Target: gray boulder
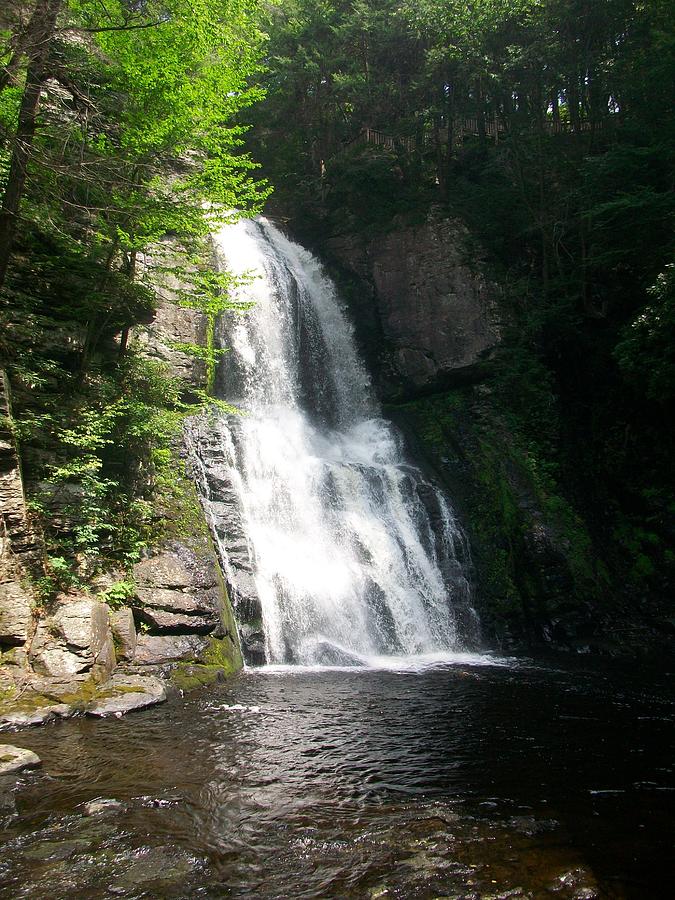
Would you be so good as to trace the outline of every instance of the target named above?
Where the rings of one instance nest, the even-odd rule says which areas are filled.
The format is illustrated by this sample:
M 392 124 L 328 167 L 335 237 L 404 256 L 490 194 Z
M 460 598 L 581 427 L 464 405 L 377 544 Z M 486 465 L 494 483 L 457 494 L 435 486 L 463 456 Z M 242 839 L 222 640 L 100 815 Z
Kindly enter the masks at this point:
M 197 635 L 155 635 L 143 634 L 138 637 L 136 654 L 134 660 L 134 665 L 155 665 L 196 659 L 200 657 L 209 644 L 209 638 Z
M 54 676 L 67 676 L 94 670 L 100 674 L 110 673 L 115 665 L 115 652 L 106 604 L 85 595 L 73 593 L 58 595 L 54 612 L 39 622 L 30 653 L 30 660 L 35 673 Z
M 166 691 L 161 681 L 154 677 L 116 674 L 100 689 L 101 697 L 94 700 L 86 707 L 86 713 L 91 716 L 102 717 L 113 715 L 119 716 L 131 711 L 145 708 L 166 701 Z
M 0 744 L 0 776 L 15 773 L 28 768 L 38 767 L 41 763 L 40 757 L 32 751 L 7 744 Z

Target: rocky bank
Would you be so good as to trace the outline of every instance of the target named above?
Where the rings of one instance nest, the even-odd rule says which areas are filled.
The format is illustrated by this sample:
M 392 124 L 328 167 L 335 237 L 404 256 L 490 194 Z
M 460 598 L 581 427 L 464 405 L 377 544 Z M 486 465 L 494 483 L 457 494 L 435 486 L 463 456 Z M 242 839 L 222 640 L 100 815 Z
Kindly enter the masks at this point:
M 45 605 L 36 586 L 45 573 L 45 552 L 30 513 L 13 426 L 10 387 L 3 371 L 0 384 L 0 729 L 36 724 L 81 713 L 93 716 L 118 715 L 164 701 L 172 690 L 186 690 L 231 675 L 242 667 L 239 638 L 218 557 L 193 484 L 185 477 L 179 502 L 183 508 L 156 510 L 167 522 L 165 541 L 147 550 L 131 572 L 113 572 L 93 578 L 87 587 L 62 591 Z M 162 285 L 163 298 L 152 322 L 138 336 L 148 356 L 164 361 L 189 389 L 205 390 L 206 372 L 203 362 L 175 348 L 182 343 L 204 345 L 207 331 L 206 317 L 198 310 L 180 308 L 171 302 L 171 293 L 180 286 L 173 282 Z M 189 522 L 179 530 L 170 524 L 174 517 Z M 187 459 L 188 450 L 177 446 L 176 453 Z

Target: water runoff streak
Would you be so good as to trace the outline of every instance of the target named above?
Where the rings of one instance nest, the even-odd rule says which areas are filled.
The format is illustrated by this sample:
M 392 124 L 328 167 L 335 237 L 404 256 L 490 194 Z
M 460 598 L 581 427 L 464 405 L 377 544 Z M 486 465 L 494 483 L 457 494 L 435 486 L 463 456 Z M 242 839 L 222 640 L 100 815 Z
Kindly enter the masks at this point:
M 238 299 L 254 303 L 246 314 L 223 316 L 218 339 L 221 346 L 231 348 L 221 365 L 219 380 L 222 395 L 245 414 L 225 417 L 220 424 L 223 475 L 234 490 L 252 562 L 252 572 L 262 611 L 266 660 L 272 664 L 375 664 L 383 657 L 437 657 L 463 648 L 460 622 L 471 619 L 466 541 L 445 498 L 405 457 L 402 438 L 393 425 L 383 418 L 355 344 L 353 331 L 334 287 L 316 259 L 263 218 L 225 226 L 215 238 L 222 265 L 238 275 L 255 275 L 239 291 Z M 226 565 L 228 548 L 221 546 Z

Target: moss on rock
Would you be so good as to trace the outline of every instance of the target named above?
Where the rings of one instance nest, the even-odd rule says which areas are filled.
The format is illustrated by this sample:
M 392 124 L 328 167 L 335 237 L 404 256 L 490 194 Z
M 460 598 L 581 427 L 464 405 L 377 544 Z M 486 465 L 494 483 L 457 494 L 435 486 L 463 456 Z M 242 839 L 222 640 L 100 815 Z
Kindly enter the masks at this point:
M 523 433 L 498 404 L 490 389 L 483 386 L 466 386 L 389 408 L 391 414 L 408 434 L 420 458 L 427 459 L 447 487 L 470 539 L 476 572 L 477 603 L 488 638 L 509 645 L 543 640 L 567 645 L 579 640 L 606 590 L 606 571 L 598 560 L 587 527 L 564 494 L 555 477 L 553 465 L 545 453 Z

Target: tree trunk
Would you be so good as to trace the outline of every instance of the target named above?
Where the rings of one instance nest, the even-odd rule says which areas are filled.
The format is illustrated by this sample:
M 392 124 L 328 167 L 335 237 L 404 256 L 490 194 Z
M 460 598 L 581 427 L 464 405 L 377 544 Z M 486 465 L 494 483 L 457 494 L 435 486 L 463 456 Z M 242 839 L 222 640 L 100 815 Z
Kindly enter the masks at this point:
M 479 76 L 476 82 L 476 106 L 477 126 L 480 148 L 485 149 L 486 145 L 485 109 L 483 89 L 482 86 L 482 78 Z
M 56 22 L 63 0 L 38 0 L 29 29 L 26 51 L 29 60 L 23 96 L 21 103 L 7 183 L 0 212 L 0 290 L 4 286 L 17 224 L 19 210 L 25 187 L 28 164 L 31 156 L 39 111 L 41 89 L 48 75 L 49 60 Z
M 130 325 L 122 329 L 120 338 L 119 353 L 120 358 L 123 358 L 126 354 L 128 347 L 130 332 Z M 132 250 L 129 255 L 128 276 L 130 282 L 134 282 L 136 278 L 137 266 L 137 250 Z

